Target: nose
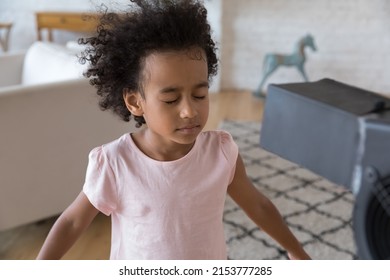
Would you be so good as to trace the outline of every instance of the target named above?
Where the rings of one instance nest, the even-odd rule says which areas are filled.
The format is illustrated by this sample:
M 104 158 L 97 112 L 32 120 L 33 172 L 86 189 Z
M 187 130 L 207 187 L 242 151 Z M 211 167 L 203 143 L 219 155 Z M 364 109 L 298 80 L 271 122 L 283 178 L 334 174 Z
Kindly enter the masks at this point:
M 183 99 L 182 104 L 182 105 L 180 108 L 180 117 L 183 118 L 193 118 L 197 115 L 197 111 L 196 106 L 192 100 L 188 99 Z

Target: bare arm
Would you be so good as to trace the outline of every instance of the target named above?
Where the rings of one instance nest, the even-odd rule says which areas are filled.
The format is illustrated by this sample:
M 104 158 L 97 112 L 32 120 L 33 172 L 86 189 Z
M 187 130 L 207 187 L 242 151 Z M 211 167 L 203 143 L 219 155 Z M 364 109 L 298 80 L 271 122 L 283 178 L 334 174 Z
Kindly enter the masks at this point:
M 272 202 L 254 187 L 251 181 L 247 176 L 244 165 L 240 155 L 239 154 L 237 161 L 235 174 L 233 180 L 228 189 L 228 193 L 232 198 L 257 225 L 268 234 L 284 248 L 285 248 L 291 259 L 311 259 L 303 249 L 299 242 L 287 226 L 279 212 Z
M 61 215 L 55 223 L 44 243 L 36 259 L 60 259 L 72 246 L 77 240 L 84 230 L 88 227 L 99 212 L 89 201 L 82 191 L 73 202 Z

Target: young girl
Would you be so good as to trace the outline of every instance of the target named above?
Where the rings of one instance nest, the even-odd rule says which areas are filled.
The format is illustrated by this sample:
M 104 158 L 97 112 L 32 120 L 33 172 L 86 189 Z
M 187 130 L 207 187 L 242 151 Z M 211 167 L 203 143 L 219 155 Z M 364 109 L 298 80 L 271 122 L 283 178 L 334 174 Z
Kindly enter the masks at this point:
M 98 35 L 85 41 L 89 46 L 83 57 L 90 62 L 90 67 L 86 74 L 97 88 L 102 109 L 111 109 L 127 122 L 132 115 L 139 127 L 146 123 L 145 128 L 133 133 L 126 134 L 114 141 L 91 150 L 83 191 L 57 220 L 38 255 L 38 259 L 59 259 L 64 255 L 99 212 L 112 216 L 111 259 L 227 259 L 227 254 L 222 220 L 226 192 L 230 195 L 254 222 L 284 247 L 292 259 L 310 259 L 286 225 L 274 205 L 252 185 L 246 174 L 243 162 L 229 133 L 221 131 L 202 132 L 208 118 L 209 108 L 208 90 L 210 78 L 217 73 L 216 49 L 210 34 L 210 27 L 207 21 L 207 12 L 202 4 L 194 0 L 172 1 L 151 1 L 133 0 L 138 5 L 130 13 L 117 15 L 107 13 L 102 19 Z

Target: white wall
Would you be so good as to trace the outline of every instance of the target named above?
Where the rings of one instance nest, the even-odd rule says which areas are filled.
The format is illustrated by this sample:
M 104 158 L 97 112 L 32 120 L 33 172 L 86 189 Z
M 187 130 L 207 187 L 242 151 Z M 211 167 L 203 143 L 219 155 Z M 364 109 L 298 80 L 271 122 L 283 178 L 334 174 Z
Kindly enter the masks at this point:
M 327 77 L 382 93 L 390 93 L 390 0 L 296 0 L 292 1 L 280 0 L 223 0 L 223 31 L 222 42 L 223 50 L 221 60 L 223 64 L 222 71 L 222 88 L 229 88 L 255 89 L 261 80 L 263 55 L 270 52 L 290 53 L 296 41 L 302 36 L 309 32 L 314 36 L 318 48 L 317 52 L 307 51 L 308 60 L 306 64 L 306 68 L 310 80 L 315 80 Z M 301 81 L 301 77 L 295 69 L 287 68 L 280 68 L 269 78 L 269 82 L 279 83 Z
M 222 48 L 221 44 L 223 35 L 222 32 L 222 12 L 223 0 L 208 0 L 204 2 L 208 12 L 208 17 L 212 30 L 212 35 L 217 47 L 217 54 L 220 58 L 222 54 Z M 221 89 L 221 78 L 222 80 L 221 74 L 222 72 L 220 67 L 217 75 L 213 79 L 210 88 L 210 93 L 218 93 Z
M 385 0 L 242 0 L 206 0 L 205 4 L 209 10 L 210 20 L 220 50 L 220 75 L 214 81 L 213 88 L 253 90 L 259 85 L 262 72 L 262 58 L 268 52 L 290 53 L 299 38 L 309 32 L 314 36 L 318 48 L 317 52 L 307 51 L 308 60 L 306 64 L 306 69 L 310 80 L 316 80 L 327 77 L 380 93 L 390 93 L 390 1 Z M 10 51 L 25 49 L 37 38 L 34 11 L 52 10 L 93 11 L 96 4 L 103 2 L 110 6 L 116 3 L 129 3 L 127 0 L 0 0 L 0 21 L 14 21 L 14 26 L 11 36 Z M 281 68 L 270 77 L 268 82 L 277 83 L 303 81 L 298 72 L 291 68 Z M 73 38 L 75 34 L 55 33 L 55 39 L 61 42 Z
M 95 12 L 102 3 L 110 8 L 119 9 L 125 9 L 130 0 L 15 0 L 0 0 L 0 22 L 13 22 L 9 45 L 9 52 L 25 50 L 37 39 L 36 23 L 35 18 L 35 12 L 40 11 L 75 11 L 82 12 L 86 11 Z M 222 0 L 208 0 L 204 2 L 208 10 L 209 20 L 213 30 L 213 36 L 217 42 L 221 42 L 221 10 L 221 6 Z M 61 31 L 53 31 L 54 42 L 65 43 L 70 40 L 74 40 L 82 35 L 76 33 Z M 213 80 L 210 90 L 212 92 L 218 92 L 220 89 L 220 82 L 221 78 L 219 73 Z M 46 34 L 43 32 L 44 38 Z M 0 48 L 0 55 L 2 51 Z
M 0 21 L 4 22 L 13 22 L 9 46 L 10 51 L 26 50 L 33 42 L 37 40 L 37 36 L 35 12 L 44 11 L 63 11 L 92 12 L 96 12 L 97 7 L 104 3 L 109 7 L 116 5 L 121 8 L 124 3 L 130 2 L 126 0 L 54 0 L 0 0 Z M 75 38 L 78 34 L 63 31 L 57 32 L 53 32 L 55 42 L 56 41 L 62 43 Z

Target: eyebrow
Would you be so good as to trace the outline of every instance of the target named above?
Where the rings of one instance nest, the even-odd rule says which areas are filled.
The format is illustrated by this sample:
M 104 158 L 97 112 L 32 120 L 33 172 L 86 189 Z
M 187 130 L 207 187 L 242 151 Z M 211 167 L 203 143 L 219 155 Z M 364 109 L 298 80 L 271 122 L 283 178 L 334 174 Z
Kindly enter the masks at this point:
M 164 94 L 167 93 L 172 93 L 176 92 L 181 89 L 180 87 L 170 86 L 163 88 L 160 91 L 160 93 Z M 208 81 L 204 81 L 197 84 L 193 87 L 193 89 L 197 89 L 205 87 L 209 88 L 209 83 Z

